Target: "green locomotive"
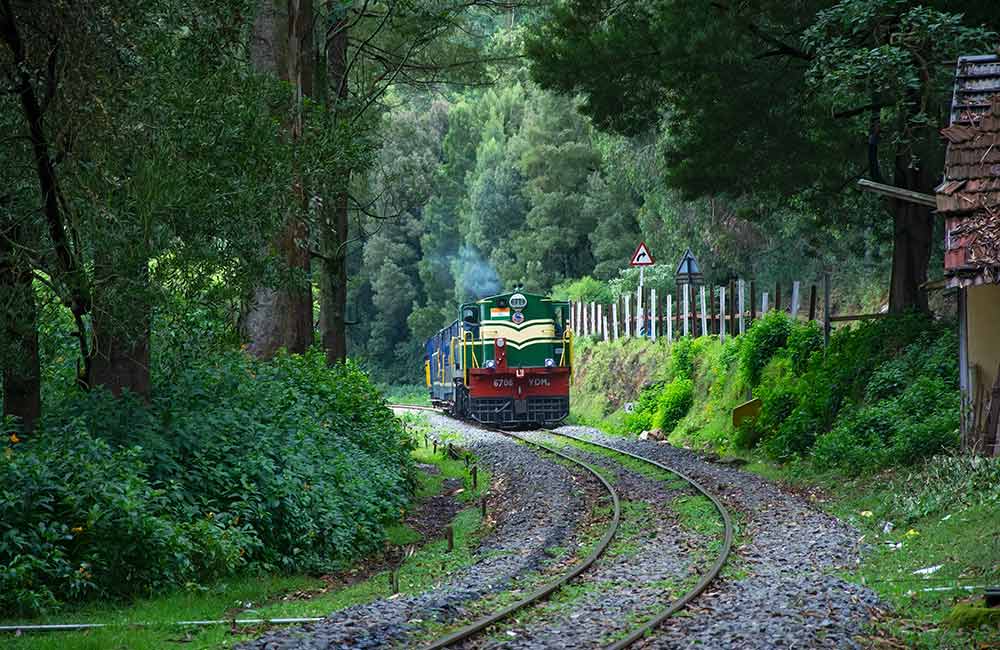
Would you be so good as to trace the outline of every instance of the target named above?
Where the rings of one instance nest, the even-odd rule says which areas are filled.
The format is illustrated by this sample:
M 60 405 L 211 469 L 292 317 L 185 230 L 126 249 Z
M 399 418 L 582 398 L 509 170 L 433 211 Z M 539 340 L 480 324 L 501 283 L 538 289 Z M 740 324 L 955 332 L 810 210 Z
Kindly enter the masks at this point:
M 569 413 L 569 386 L 572 367 L 572 333 L 569 327 L 569 304 L 540 295 L 524 293 L 519 285 L 513 291 L 461 305 L 458 319 L 426 341 L 425 376 L 432 404 L 442 407 L 457 417 L 469 418 L 491 425 L 550 424 L 563 420 Z

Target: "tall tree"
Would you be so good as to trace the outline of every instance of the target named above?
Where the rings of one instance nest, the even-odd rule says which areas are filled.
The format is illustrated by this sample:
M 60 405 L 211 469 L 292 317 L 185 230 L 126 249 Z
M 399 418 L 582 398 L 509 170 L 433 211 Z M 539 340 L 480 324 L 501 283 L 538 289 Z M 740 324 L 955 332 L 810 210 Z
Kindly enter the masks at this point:
M 379 2 L 360 0 L 342 3 L 330 0 L 324 4 L 322 16 L 326 70 L 324 95 L 333 132 L 349 139 L 351 128 L 377 124 L 377 114 L 386 108 L 384 100 L 391 88 L 427 89 L 450 83 L 478 83 L 488 62 L 502 57 L 483 56 L 480 45 L 484 35 L 473 23 L 472 16 L 478 11 L 518 5 L 518 1 L 500 2 L 493 0 L 456 0 L 424 5 L 398 0 Z M 321 335 L 330 363 L 346 357 L 347 258 L 349 245 L 364 240 L 364 231 L 360 224 L 367 218 L 385 219 L 386 215 L 373 208 L 381 197 L 365 197 L 351 189 L 364 182 L 354 175 L 364 170 L 342 164 L 332 166 L 325 178 L 317 256 L 321 261 L 321 285 L 324 289 L 322 298 Z M 352 236 L 351 213 L 356 217 Z
M 988 32 L 961 18 L 962 8 L 983 3 L 938 2 L 922 4 L 899 0 L 864 0 L 736 3 L 672 0 L 656 3 L 571 0 L 552 9 L 551 19 L 541 23 L 528 46 L 534 77 L 547 88 L 586 94 L 583 108 L 600 127 L 635 134 L 665 119 L 673 137 L 668 140 L 666 180 L 689 197 L 726 193 L 737 196 L 757 192 L 795 194 L 807 189 L 834 199 L 860 174 L 876 170 L 881 156 L 892 161 L 895 183 L 927 192 L 940 162 L 940 153 L 920 155 L 936 142 L 937 109 L 947 100 L 948 61 L 961 51 L 986 45 Z M 889 300 L 893 310 L 926 306 L 919 287 L 926 278 L 931 223 L 927 211 L 897 202 L 890 206 L 895 221 L 893 277 Z M 869 143 L 888 145 L 888 151 L 870 150 Z M 727 43 L 724 56 L 718 43 Z
M 294 199 L 282 231 L 269 246 L 289 272 L 279 286 L 260 286 L 256 288 L 244 319 L 249 351 L 260 358 L 271 358 L 281 347 L 292 353 L 303 353 L 312 342 L 312 296 L 310 274 L 309 229 L 305 214 L 308 209 L 309 194 L 299 170 L 289 181 L 290 192 Z M 291 142 L 298 143 L 303 136 L 304 102 L 313 92 L 313 66 L 315 55 L 313 43 L 313 0 L 261 0 L 253 29 L 251 51 L 254 69 L 261 74 L 272 75 L 290 84 L 293 89 L 292 104 L 284 117 L 287 136 Z

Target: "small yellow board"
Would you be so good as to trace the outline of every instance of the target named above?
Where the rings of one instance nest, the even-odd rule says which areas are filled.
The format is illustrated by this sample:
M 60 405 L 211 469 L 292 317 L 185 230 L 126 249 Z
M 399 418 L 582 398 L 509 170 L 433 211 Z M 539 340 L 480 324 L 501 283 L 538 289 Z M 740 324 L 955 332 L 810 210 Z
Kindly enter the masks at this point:
M 762 403 L 760 399 L 756 398 L 738 405 L 732 410 L 732 419 L 734 428 L 738 428 L 745 419 L 759 415 Z

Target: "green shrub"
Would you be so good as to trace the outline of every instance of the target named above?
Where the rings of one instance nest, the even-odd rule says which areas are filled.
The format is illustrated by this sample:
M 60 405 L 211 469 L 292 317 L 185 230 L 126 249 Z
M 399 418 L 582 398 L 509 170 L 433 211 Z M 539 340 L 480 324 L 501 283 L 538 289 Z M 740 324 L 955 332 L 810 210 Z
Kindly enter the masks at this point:
M 671 376 L 675 378 L 682 378 L 693 379 L 695 370 L 694 364 L 695 354 L 695 339 L 685 336 L 673 342 L 670 348 L 671 356 Z
M 769 363 L 762 374 L 762 381 L 754 392 L 754 396 L 761 400 L 761 410 L 757 417 L 746 420 L 736 432 L 734 441 L 737 447 L 746 449 L 754 446 L 762 439 L 772 440 L 779 429 L 781 423 L 785 421 L 797 404 L 797 399 L 791 361 L 785 356 L 779 356 Z
M 385 523 L 397 518 L 410 493 L 410 459 L 403 431 L 368 378 L 351 362 L 329 369 L 321 352 L 281 357 L 261 363 L 240 353 L 220 354 L 177 372 L 174 381 L 156 387 L 149 407 L 129 399 L 115 400 L 100 391 L 65 399 L 42 423 L 37 433 L 0 458 L 0 607 L 29 613 L 88 597 L 123 597 L 230 573 L 241 567 L 291 571 L 331 570 L 382 544 Z
M 637 434 L 653 428 L 653 419 L 658 407 L 659 397 L 663 387 L 663 383 L 655 383 L 644 388 L 639 395 L 632 412 L 625 415 L 624 422 L 624 428 L 627 433 Z
M 794 376 L 778 379 L 787 386 L 771 387 L 765 375 L 756 392 L 763 400 L 762 412 L 754 426 L 770 456 L 781 459 L 806 456 L 817 445 L 816 463 L 822 467 L 848 467 L 861 471 L 898 463 L 912 463 L 940 449 L 953 438 L 954 422 L 957 417 L 957 340 L 952 323 L 933 321 L 920 314 L 908 314 L 867 322 L 836 332 L 825 352 L 805 356 L 804 371 L 793 361 Z M 909 391 L 908 403 L 921 414 L 917 418 L 912 411 L 899 410 L 902 403 L 894 400 Z M 901 429 L 886 429 L 886 420 L 899 421 Z M 789 336 L 788 349 L 778 353 L 796 357 L 790 350 L 794 334 Z M 920 380 L 933 380 L 934 390 Z
M 861 406 L 844 413 L 831 431 L 819 437 L 816 443 L 813 459 L 819 469 L 839 468 L 849 474 L 857 474 L 893 465 L 909 465 L 938 453 L 958 442 L 959 397 L 957 391 L 938 378 L 922 376 L 917 378 L 899 395 Z
M 554 299 L 563 300 L 570 300 L 584 302 L 596 302 L 604 304 L 614 302 L 614 297 L 607 283 L 589 276 L 585 276 L 576 280 L 567 280 L 552 287 L 550 294 Z
M 740 371 L 744 379 L 749 386 L 754 387 L 759 383 L 762 371 L 773 356 L 786 345 L 792 326 L 791 320 L 784 312 L 770 311 L 761 318 L 755 321 L 740 341 Z
M 691 379 L 679 376 L 666 385 L 660 393 L 657 400 L 657 409 L 652 420 L 652 426 L 661 430 L 665 433 L 669 433 L 688 412 L 693 404 L 693 391 L 694 385 Z
M 786 348 L 795 372 L 801 374 L 806 368 L 812 354 L 822 349 L 823 345 L 823 333 L 818 323 L 813 321 L 805 323 L 793 323 L 786 342 Z
M 152 487 L 138 448 L 114 450 L 107 442 L 90 437 L 79 422 L 52 435 L 38 435 L 9 449 L 0 463 L 0 603 L 8 613 L 29 614 L 55 607 L 61 600 L 73 600 L 99 594 L 129 595 L 140 591 L 207 579 L 230 572 L 245 562 L 240 550 L 249 544 L 247 531 L 228 518 L 210 519 L 188 516 L 176 486 Z

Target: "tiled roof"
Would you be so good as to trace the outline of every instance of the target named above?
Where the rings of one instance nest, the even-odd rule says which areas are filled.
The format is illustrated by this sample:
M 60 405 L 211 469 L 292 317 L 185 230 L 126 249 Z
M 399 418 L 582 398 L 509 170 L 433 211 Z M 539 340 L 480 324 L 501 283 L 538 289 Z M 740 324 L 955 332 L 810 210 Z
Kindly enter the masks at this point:
M 982 208 L 992 209 L 1000 207 L 1000 95 L 994 95 L 987 111 L 973 113 L 970 125 L 953 124 L 940 132 L 948 141 L 944 173 L 945 181 L 936 189 L 938 212 L 945 215 L 958 212 L 966 212 Z
M 966 276 L 961 282 L 998 281 L 1000 264 L 1000 56 L 989 55 L 961 57 L 957 67 L 950 125 L 940 132 L 948 142 L 943 182 L 935 189 L 938 213 L 945 217 L 948 236 L 948 249 L 945 253 L 945 270 L 956 276 Z

